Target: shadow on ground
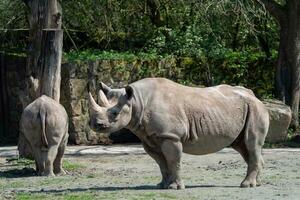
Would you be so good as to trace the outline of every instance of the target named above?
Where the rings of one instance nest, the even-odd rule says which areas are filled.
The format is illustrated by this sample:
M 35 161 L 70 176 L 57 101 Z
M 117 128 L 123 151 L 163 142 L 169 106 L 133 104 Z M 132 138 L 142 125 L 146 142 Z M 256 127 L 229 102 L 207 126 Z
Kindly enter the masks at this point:
M 13 169 L 5 171 L 0 171 L 0 177 L 3 178 L 20 178 L 36 176 L 36 172 L 35 169 L 26 167 L 22 169 Z
M 141 185 L 139 186 L 134 186 L 130 187 L 122 186 L 113 186 L 97 187 L 81 188 L 61 189 L 51 189 L 47 190 L 43 189 L 39 190 L 29 190 L 31 191 L 25 190 L 20 190 L 17 192 L 27 192 L 39 194 L 40 193 L 54 194 L 68 192 L 76 192 L 95 191 L 111 191 L 130 190 L 164 190 L 158 188 L 154 185 Z M 190 185 L 186 186 L 186 189 L 201 188 L 239 188 L 239 186 L 231 186 L 213 185 Z

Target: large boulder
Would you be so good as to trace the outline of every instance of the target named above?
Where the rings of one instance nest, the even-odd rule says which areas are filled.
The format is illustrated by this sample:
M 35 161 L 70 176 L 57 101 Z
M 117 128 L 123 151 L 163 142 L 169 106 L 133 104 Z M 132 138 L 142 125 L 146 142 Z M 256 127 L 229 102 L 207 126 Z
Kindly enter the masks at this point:
M 286 105 L 282 102 L 277 100 L 264 100 L 263 102 L 268 110 L 270 115 L 270 124 L 268 133 L 266 139 L 267 142 L 278 142 L 283 141 L 287 138 L 288 128 L 291 121 L 291 111 L 290 107 Z

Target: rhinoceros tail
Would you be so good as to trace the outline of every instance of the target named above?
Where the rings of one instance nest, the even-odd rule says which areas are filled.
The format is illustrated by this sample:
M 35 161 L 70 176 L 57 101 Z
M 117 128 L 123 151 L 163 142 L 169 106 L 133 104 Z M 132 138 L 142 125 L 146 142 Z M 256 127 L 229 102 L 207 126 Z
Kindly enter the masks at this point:
M 44 107 L 41 107 L 39 113 L 41 121 L 41 126 L 42 132 L 41 136 L 42 146 L 42 150 L 43 148 L 48 149 L 48 143 L 46 135 L 46 111 Z

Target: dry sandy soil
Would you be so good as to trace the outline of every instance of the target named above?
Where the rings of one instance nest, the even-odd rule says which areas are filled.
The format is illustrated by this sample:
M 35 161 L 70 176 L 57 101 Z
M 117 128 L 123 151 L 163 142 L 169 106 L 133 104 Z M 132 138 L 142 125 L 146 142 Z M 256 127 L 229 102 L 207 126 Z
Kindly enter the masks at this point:
M 186 186 L 186 190 L 158 190 L 155 186 L 160 180 L 160 173 L 157 165 L 149 156 L 144 153 L 140 146 L 133 146 L 136 150 L 129 151 L 131 147 L 127 147 L 124 151 L 119 151 L 114 154 L 99 152 L 78 154 L 69 152 L 65 157 L 64 167 L 68 170 L 68 175 L 54 177 L 52 178 L 35 176 L 32 163 L 27 160 L 16 160 L 11 157 L 4 156 L 0 157 L 0 199 L 116 199 L 210 199 L 300 199 L 300 149 L 270 149 L 264 150 L 264 157 L 266 164 L 262 174 L 263 185 L 255 188 L 240 188 L 239 185 L 246 173 L 246 165 L 239 154 L 231 149 L 225 149 L 217 153 L 203 156 L 193 156 L 185 154 L 183 158 L 182 171 L 182 176 Z

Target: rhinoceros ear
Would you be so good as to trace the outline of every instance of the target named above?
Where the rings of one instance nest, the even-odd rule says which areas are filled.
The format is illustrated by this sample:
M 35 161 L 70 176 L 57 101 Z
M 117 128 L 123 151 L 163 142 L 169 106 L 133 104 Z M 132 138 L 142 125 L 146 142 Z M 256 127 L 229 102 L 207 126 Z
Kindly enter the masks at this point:
M 106 96 L 108 92 L 111 91 L 111 88 L 103 83 L 104 82 L 100 82 L 100 88 L 104 93 Z
M 133 96 L 134 92 L 132 87 L 128 85 L 128 86 L 125 87 L 126 95 L 127 99 L 130 100 Z

